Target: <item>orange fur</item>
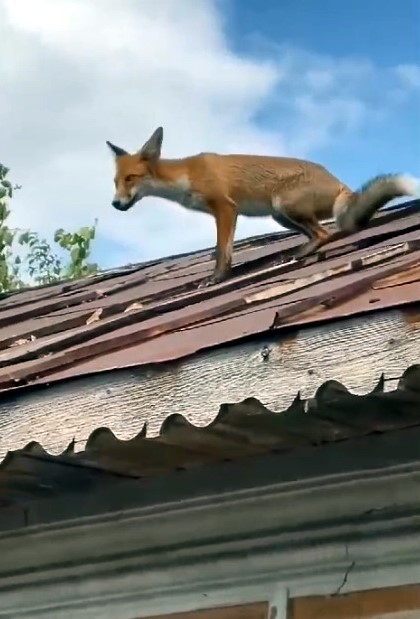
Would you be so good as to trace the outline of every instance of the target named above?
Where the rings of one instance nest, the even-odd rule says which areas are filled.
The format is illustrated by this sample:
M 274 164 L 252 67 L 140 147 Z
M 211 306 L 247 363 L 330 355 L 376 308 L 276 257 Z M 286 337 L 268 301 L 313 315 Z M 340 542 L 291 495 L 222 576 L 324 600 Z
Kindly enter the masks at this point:
M 215 218 L 217 239 L 216 250 L 216 263 L 214 273 L 207 283 L 221 282 L 231 270 L 232 252 L 237 216 L 242 215 L 250 217 L 270 216 L 279 224 L 289 229 L 303 233 L 310 239 L 297 254 L 302 256 L 316 250 L 332 238 L 319 222 L 335 216 L 341 230 L 334 237 L 356 229 L 360 221 L 387 200 L 407 193 L 400 193 L 405 181 L 398 177 L 374 179 L 363 195 L 364 203 L 359 205 L 360 195 L 353 192 L 321 165 L 308 161 L 291 158 L 236 154 L 226 155 L 203 153 L 180 159 L 161 159 L 163 130 L 160 126 L 136 154 L 130 154 L 107 141 L 114 154 L 116 167 L 114 207 L 123 211 L 128 210 L 143 197 L 152 196 L 165 198 L 178 203 L 189 209 L 209 213 Z

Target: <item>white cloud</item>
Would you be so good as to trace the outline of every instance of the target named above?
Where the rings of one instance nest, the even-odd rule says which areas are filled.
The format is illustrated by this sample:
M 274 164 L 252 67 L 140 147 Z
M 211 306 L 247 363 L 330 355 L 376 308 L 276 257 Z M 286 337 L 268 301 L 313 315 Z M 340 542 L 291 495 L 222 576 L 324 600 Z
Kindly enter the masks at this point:
M 401 81 L 402 86 L 403 86 L 415 89 L 420 89 L 420 66 L 412 64 L 406 64 L 404 65 L 399 65 L 395 70 L 397 75 Z
M 100 238 L 111 240 L 116 252 L 106 264 L 159 256 L 214 244 L 214 224 L 209 218 L 157 200 L 146 200 L 126 215 L 111 209 L 113 161 L 105 145 L 106 138 L 130 150 L 138 148 L 156 126 L 164 125 L 164 156 L 182 156 L 203 150 L 305 155 L 336 137 L 359 128 L 369 113 L 370 97 L 367 87 L 376 69 L 369 63 L 317 57 L 301 51 L 271 48 L 265 59 L 247 58 L 232 51 L 224 31 L 220 3 L 210 0 L 155 0 L 151 3 L 131 0 L 0 0 L 0 39 L 3 43 L 0 58 L 0 110 L 2 121 L 2 156 L 13 171 L 13 179 L 24 186 L 15 199 L 13 209 L 16 225 L 33 227 L 47 234 L 59 226 L 71 228 L 89 224 L 98 216 Z M 239 222 L 238 237 L 277 228 L 273 222 L 244 220 Z M 263 109 L 271 120 L 267 129 L 257 125 L 255 118 Z

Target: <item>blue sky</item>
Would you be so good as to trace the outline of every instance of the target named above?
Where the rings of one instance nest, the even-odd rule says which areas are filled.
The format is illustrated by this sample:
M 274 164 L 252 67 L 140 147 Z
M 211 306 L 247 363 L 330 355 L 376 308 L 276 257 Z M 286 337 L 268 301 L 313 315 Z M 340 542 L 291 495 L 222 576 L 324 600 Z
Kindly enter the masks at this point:
M 334 0 L 323 0 L 317 4 L 309 0 L 283 0 L 279 2 L 267 0 L 233 0 L 228 11 L 228 31 L 233 37 L 233 47 L 242 52 L 246 52 L 252 45 L 252 37 L 258 32 L 268 39 L 287 43 L 323 54 L 372 58 L 379 65 L 384 67 L 398 63 L 412 63 L 419 61 L 419 34 L 420 4 L 415 0 L 355 0 L 345 3 L 339 3 Z M 226 3 L 220 2 L 221 8 Z
M 412 65 L 420 67 L 420 3 L 416 0 L 354 0 L 350 2 L 295 0 L 232 0 L 227 16 L 227 30 L 232 42 L 232 47 L 240 53 L 270 56 L 269 44 L 305 50 L 310 55 L 336 59 L 351 59 L 362 64 L 366 61 L 374 65 L 377 72 L 377 82 L 373 85 L 367 81 L 362 91 L 367 99 L 381 107 L 381 97 L 396 83 L 387 75 L 390 68 L 400 65 Z M 390 108 L 388 118 L 377 124 L 365 123 L 361 131 L 356 131 L 344 140 L 334 140 L 325 146 L 311 149 L 311 156 L 319 159 L 342 174 L 354 185 L 360 184 L 366 176 L 379 171 L 397 170 L 410 171 L 417 174 L 420 170 L 420 91 L 413 89 L 401 105 Z M 259 121 L 273 127 L 282 121 L 276 119 L 276 107 L 268 101 L 260 113 Z M 373 92 L 368 92 L 371 84 Z
M 204 215 L 189 212 L 161 200 L 146 199 L 125 215 L 111 208 L 113 161 L 104 143 L 108 139 L 130 150 L 138 149 L 158 124 L 164 127 L 163 156 L 186 156 L 200 151 L 239 152 L 301 156 L 322 163 L 355 189 L 377 173 L 399 171 L 420 176 L 420 58 L 419 45 L 420 3 L 416 0 L 354 0 L 350 2 L 298 0 L 156 0 L 152 3 L 122 0 L 0 0 L 0 35 L 7 62 L 0 59 L 2 145 L 15 180 L 24 186 L 12 204 L 15 225 L 33 227 L 49 238 L 57 227 L 73 229 L 99 219 L 95 257 L 105 268 L 211 246 L 215 241 L 214 221 Z M 240 218 L 236 238 L 279 229 L 273 221 Z

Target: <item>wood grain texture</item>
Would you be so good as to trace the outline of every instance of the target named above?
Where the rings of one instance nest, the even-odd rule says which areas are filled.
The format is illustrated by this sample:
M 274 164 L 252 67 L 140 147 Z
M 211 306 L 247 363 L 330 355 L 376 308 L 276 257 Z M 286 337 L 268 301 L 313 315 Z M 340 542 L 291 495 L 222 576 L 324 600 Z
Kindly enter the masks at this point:
M 242 606 L 234 606 L 208 610 L 195 611 L 184 613 L 180 613 L 144 618 L 140 616 L 138 619 L 268 619 L 268 614 L 269 604 L 264 602 Z
M 291 600 L 289 605 L 288 619 L 418 619 L 420 615 L 420 585 L 373 590 L 332 597 L 314 597 Z
M 384 372 L 387 391 L 395 388 L 399 378 L 407 367 L 420 361 L 420 323 L 410 314 L 409 320 L 401 311 L 390 311 L 305 329 L 287 337 L 277 334 L 258 342 L 254 341 L 203 353 L 179 362 L 149 369 L 145 367 L 131 370 L 121 370 L 91 377 L 86 377 L 13 397 L 5 396 L 0 404 L 0 459 L 10 450 L 22 448 L 31 440 L 39 442 L 52 454 L 60 454 L 72 439 L 76 438 L 76 450 L 82 450 L 90 433 L 98 427 L 109 427 L 119 439 L 129 439 L 136 435 L 147 421 L 149 437 L 155 435 L 166 417 L 173 413 L 180 413 L 197 426 L 205 426 L 215 418 L 221 404 L 238 402 L 248 397 L 255 397 L 275 412 L 285 410 L 292 402 L 299 390 L 304 398 L 312 397 L 320 385 L 328 379 L 336 379 L 356 394 L 370 393 Z M 262 354 L 265 346 L 269 356 Z

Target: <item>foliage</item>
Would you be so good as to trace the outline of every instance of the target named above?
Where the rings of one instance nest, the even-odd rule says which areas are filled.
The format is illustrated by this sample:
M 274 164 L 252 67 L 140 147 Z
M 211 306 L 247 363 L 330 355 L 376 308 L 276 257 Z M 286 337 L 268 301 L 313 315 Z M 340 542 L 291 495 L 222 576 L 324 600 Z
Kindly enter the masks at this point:
M 54 242 L 57 247 L 56 251 L 47 240 L 39 236 L 37 232 L 12 228 L 7 223 L 10 215 L 9 202 L 12 198 L 15 190 L 21 187 L 13 186 L 8 177 L 9 170 L 0 163 L 0 292 L 13 291 L 30 285 L 25 278 L 26 274 L 35 284 L 42 285 L 65 279 L 74 279 L 83 277 L 98 270 L 98 266 L 94 263 L 89 262 L 93 242 L 95 238 L 97 221 L 90 227 L 83 227 L 72 233 L 59 228 L 54 235 Z

